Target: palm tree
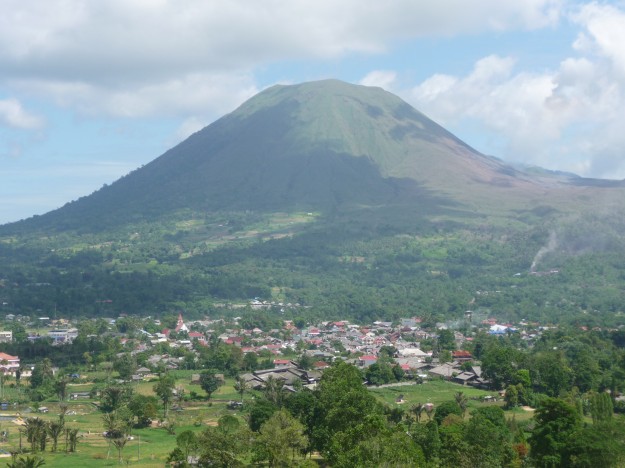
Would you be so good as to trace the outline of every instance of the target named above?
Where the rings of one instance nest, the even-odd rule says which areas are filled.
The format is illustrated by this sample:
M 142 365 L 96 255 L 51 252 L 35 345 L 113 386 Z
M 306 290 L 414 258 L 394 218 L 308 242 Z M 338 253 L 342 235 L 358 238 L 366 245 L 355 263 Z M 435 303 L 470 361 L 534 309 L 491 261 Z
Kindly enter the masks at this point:
M 75 452 L 78 440 L 78 435 L 79 429 L 66 429 L 66 437 L 68 438 L 69 442 L 69 447 L 68 451 L 71 452 Z
M 62 433 L 64 428 L 64 424 L 60 422 L 53 421 L 47 422 L 46 429 L 47 435 L 49 435 L 52 440 L 52 451 L 56 453 L 58 443 L 58 439 Z
M 116 438 L 112 440 L 113 445 L 115 446 L 118 452 L 118 461 L 121 465 L 122 461 L 122 452 L 128 440 L 127 437 L 123 436 L 125 437 Z
M 248 390 L 249 392 L 250 387 L 249 383 L 243 378 L 239 376 L 238 376 L 235 381 L 234 386 L 234 390 L 238 392 L 241 398 L 241 403 L 243 403 L 244 395 Z
M 284 384 L 284 380 L 280 379 L 276 379 L 272 376 L 269 376 L 265 382 L 264 394 L 267 399 L 268 400 L 276 405 L 276 406 L 281 407 L 282 400 L 282 396 Z
M 28 441 L 31 445 L 31 451 L 36 452 L 40 450 L 44 451 L 45 449 L 47 436 L 46 423 L 39 418 L 27 418 L 24 427 L 24 432 Z
M 466 395 L 461 391 L 457 391 L 459 392 L 456 392 L 454 397 L 456 402 L 457 402 L 460 407 L 462 411 L 462 417 L 464 418 L 468 404 L 468 399 Z
M 18 459 L 8 463 L 6 468 L 37 468 L 45 465 L 45 460 L 38 456 L 27 456 L 25 457 L 21 457 Z
M 122 423 L 115 413 L 107 413 L 102 416 L 102 420 L 104 425 L 105 431 L 105 437 L 109 442 L 108 446 L 107 459 L 110 457 L 110 452 L 111 444 L 115 439 L 124 438 L 124 440 L 126 435 Z
M 411 411 L 415 416 L 417 422 L 420 422 L 420 419 L 423 412 L 425 410 L 425 406 L 423 404 L 419 402 L 411 407 Z

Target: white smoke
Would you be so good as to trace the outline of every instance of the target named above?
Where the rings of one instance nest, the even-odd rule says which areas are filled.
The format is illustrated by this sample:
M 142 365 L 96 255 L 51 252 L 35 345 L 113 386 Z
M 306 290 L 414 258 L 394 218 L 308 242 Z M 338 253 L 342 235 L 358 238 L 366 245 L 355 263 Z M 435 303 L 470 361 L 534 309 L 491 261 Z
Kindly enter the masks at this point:
M 530 269 L 531 272 L 535 272 L 538 264 L 543 258 L 547 254 L 553 251 L 557 248 L 558 243 L 557 236 L 555 231 L 551 231 L 549 237 L 547 244 L 540 248 L 536 254 L 532 262 Z

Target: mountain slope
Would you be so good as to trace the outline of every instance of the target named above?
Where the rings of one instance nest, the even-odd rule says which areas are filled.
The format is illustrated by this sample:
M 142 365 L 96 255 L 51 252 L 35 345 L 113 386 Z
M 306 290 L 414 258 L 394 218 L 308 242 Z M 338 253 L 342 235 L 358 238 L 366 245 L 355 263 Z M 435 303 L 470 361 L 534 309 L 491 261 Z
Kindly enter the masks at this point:
M 353 85 L 334 80 L 327 80 L 292 86 L 274 86 L 246 102 L 241 107 L 193 135 L 152 162 L 95 193 L 31 222 L 69 227 L 86 224 L 102 227 L 131 220 L 149 219 L 181 209 L 209 211 L 220 210 L 330 210 L 392 204 L 410 204 L 436 206 L 455 205 L 481 199 L 480 191 L 495 187 L 533 189 L 537 181 L 495 159 L 480 154 L 397 97 L 381 89 Z
M 327 316 L 368 318 L 397 317 L 408 311 L 461 316 L 467 308 L 494 308 L 524 317 L 584 314 L 589 308 L 611 314 L 624 304 L 622 255 L 625 212 L 622 182 L 593 180 L 531 168 L 514 168 L 476 151 L 395 96 L 382 90 L 329 80 L 293 86 L 273 86 L 141 168 L 93 194 L 46 215 L 0 227 L 0 301 L 15 313 L 63 310 L 73 315 L 156 314 L 165 310 L 194 310 L 200 316 L 215 304 L 258 297 L 306 305 Z M 558 269 L 562 274 L 545 276 L 523 275 L 532 265 L 540 270 Z

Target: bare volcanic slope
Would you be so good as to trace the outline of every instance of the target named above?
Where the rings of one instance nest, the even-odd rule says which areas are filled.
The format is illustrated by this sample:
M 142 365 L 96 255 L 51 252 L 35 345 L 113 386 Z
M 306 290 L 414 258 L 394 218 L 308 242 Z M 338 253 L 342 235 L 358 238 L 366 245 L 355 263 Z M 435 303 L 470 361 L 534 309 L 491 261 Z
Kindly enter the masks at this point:
M 484 210 L 490 204 L 499 208 L 523 209 L 547 196 L 571 199 L 569 181 L 518 171 L 498 160 L 479 153 L 396 96 L 379 88 L 351 85 L 335 79 L 290 86 L 274 86 L 258 94 L 234 111 L 201 130 L 150 163 L 102 189 L 43 216 L 28 220 L 27 224 L 64 229 L 87 225 L 95 227 L 141 220 L 154 220 L 180 210 L 206 211 L 241 210 L 270 211 L 316 210 L 324 212 L 386 206 L 420 207 L 431 212 L 452 207 L 469 212 Z

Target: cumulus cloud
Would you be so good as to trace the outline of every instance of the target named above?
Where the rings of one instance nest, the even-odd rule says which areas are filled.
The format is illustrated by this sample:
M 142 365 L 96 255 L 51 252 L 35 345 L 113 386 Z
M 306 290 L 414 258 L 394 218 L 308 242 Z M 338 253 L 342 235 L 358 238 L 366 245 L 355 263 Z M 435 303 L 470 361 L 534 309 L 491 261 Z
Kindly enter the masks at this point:
M 593 3 L 581 7 L 570 17 L 582 30 L 571 47 L 572 56 L 564 59 L 554 69 L 533 73 L 517 70 L 520 66 L 513 57 L 488 56 L 476 62 L 472 71 L 464 76 L 434 75 L 403 93 L 414 105 L 444 125 L 461 128 L 465 124 L 491 135 L 495 145 L 492 153 L 510 160 L 556 169 L 568 170 L 585 176 L 615 178 L 625 178 L 625 135 L 621 128 L 625 115 L 625 55 L 625 13 L 617 8 Z
M 233 92 L 234 86 L 224 86 L 224 76 L 233 75 L 238 99 L 247 96 L 254 86 L 245 78 L 253 69 L 282 60 L 309 58 L 335 58 L 351 52 L 373 53 L 382 51 L 393 40 L 430 35 L 453 35 L 478 31 L 540 28 L 557 21 L 561 7 L 559 0 L 529 0 L 522 2 L 444 0 L 428 3 L 400 0 L 387 4 L 375 1 L 347 0 L 338 3 L 328 0 L 294 0 L 287 2 L 272 0 L 266 2 L 190 0 L 182 3 L 171 0 L 114 0 L 103 2 L 75 0 L 3 0 L 3 14 L 0 18 L 0 82 L 15 88 L 34 89 L 83 112 L 100 112 L 130 116 L 186 110 L 193 114 L 200 105 L 216 112 L 222 111 L 222 93 Z
M 0 123 L 13 128 L 33 130 L 31 129 L 37 129 L 43 126 L 44 120 L 40 117 L 32 113 L 26 111 L 18 100 L 14 98 L 10 98 L 8 99 L 0 100 Z
M 360 79 L 360 84 L 366 86 L 374 86 L 381 87 L 387 89 L 392 88 L 397 77 L 397 73 L 392 71 L 379 70 L 368 73 L 361 81 Z

